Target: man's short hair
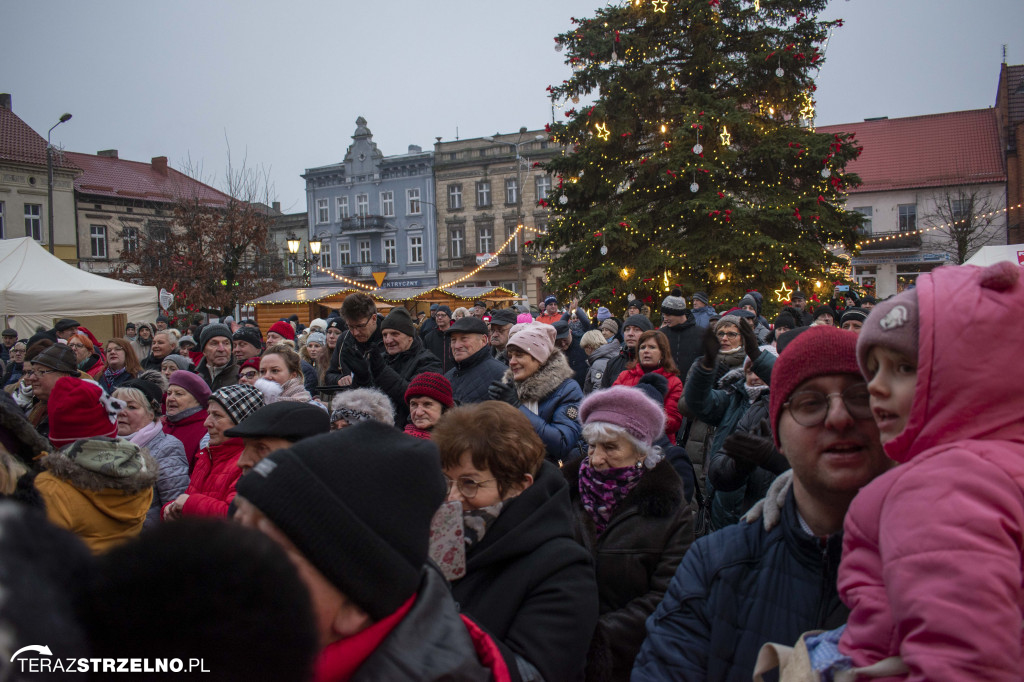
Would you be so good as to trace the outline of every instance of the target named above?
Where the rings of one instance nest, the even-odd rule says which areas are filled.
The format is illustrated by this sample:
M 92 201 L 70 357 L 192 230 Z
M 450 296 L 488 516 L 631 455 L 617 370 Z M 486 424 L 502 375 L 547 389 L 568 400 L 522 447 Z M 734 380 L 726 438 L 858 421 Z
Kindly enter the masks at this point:
M 362 320 L 376 314 L 376 306 L 374 300 L 368 295 L 360 292 L 356 292 L 348 295 L 343 302 L 341 308 L 341 314 L 344 319 L 349 320 Z

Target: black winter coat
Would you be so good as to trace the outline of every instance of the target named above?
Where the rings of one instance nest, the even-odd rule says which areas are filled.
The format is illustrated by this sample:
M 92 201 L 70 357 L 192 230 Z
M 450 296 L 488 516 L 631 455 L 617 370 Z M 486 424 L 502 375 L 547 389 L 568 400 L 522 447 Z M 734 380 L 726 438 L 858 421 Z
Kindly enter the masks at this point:
M 449 340 L 446 334 L 439 329 L 435 328 L 422 336 L 423 345 L 439 360 L 442 366 L 442 374 L 445 374 L 456 365 L 451 352 Z
M 645 635 L 644 623 L 661 601 L 678 566 L 694 539 L 694 509 L 685 499 L 682 482 L 668 460 L 664 459 L 645 473 L 636 486 L 618 505 L 605 532 L 598 537 L 591 517 L 582 504 L 579 489 L 580 458 L 566 465 L 562 471 L 568 483 L 574 511 L 574 536 L 595 558 L 598 587 L 600 617 L 588 657 L 588 682 L 603 679 L 627 681 Z
M 829 537 L 825 545 L 801 529 L 791 491 L 782 507 L 781 521 L 767 532 L 761 520 L 729 526 L 696 541 L 685 556 L 661 604 L 647 622 L 647 636 L 635 663 L 632 682 L 671 680 L 737 682 L 750 682 L 759 648 L 766 642 L 793 643 L 808 629 L 832 629 L 845 623 L 849 611 L 839 599 L 836 588 L 837 570 L 842 548 L 842 532 Z
M 507 366 L 491 357 L 491 346 L 487 345 L 462 362 L 458 362 L 444 374 L 452 385 L 454 402 L 458 405 L 481 402 L 489 399 L 488 388 L 493 382 L 502 378 L 507 370 Z
M 350 375 L 350 370 L 344 367 L 344 363 L 341 362 L 341 354 L 344 346 L 354 347 L 364 356 L 371 351 L 378 353 L 382 358 L 386 354 L 380 326 L 384 317 L 377 313 L 377 327 L 365 343 L 359 343 L 348 329 L 347 329 L 337 342 L 325 375 L 325 385 L 336 386 L 343 377 Z
M 514 657 L 520 656 L 537 669 L 548 682 L 582 680 L 588 646 L 598 618 L 598 600 L 594 569 L 590 556 L 573 538 L 571 527 L 572 514 L 567 485 L 558 469 L 545 460 L 532 485 L 515 498 L 509 498 L 501 512 L 480 541 L 467 550 L 466 576 L 452 584 L 452 591 L 463 612 L 480 625 L 498 642 L 514 680 L 519 678 Z
M 394 355 L 386 355 L 384 369 L 379 375 L 373 377 L 373 385 L 386 393 L 395 407 L 395 425 L 403 429 L 408 420 L 409 412 L 404 396 L 412 378 L 424 372 L 432 372 L 441 373 L 441 363 L 430 351 L 426 349 L 418 338 L 414 337 L 413 342 L 409 349 Z
M 613 385 L 615 380 L 620 373 L 628 369 L 631 362 L 635 361 L 635 349 L 630 349 L 623 343 L 617 356 L 612 357 L 608 362 L 603 376 L 601 380 L 600 388 L 607 388 Z
M 673 359 L 680 374 L 688 371 L 694 360 L 704 355 L 702 342 L 704 330 L 696 324 L 693 317 L 688 315 L 684 323 L 670 327 L 663 327 L 659 330 L 664 332 L 668 338 Z

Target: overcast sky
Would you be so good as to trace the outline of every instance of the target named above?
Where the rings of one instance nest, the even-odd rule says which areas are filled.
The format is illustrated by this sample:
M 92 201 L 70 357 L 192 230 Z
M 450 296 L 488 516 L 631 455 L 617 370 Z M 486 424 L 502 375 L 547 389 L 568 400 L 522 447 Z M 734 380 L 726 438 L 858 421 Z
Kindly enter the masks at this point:
M 569 76 L 552 38 L 571 27 L 570 16 L 587 17 L 602 4 L 594 0 L 380 0 L 362 3 L 351 0 L 177 0 L 158 2 L 131 0 L 0 0 L 0 92 L 11 92 L 15 112 L 41 135 L 67 110 L 75 117 L 54 131 L 54 141 L 70 150 L 88 153 L 115 147 L 122 158 L 144 161 L 166 155 L 173 167 L 201 166 L 204 176 L 221 189 L 228 141 L 234 158 L 268 170 L 277 196 L 286 212 L 305 211 L 304 169 L 341 161 L 358 117 L 363 115 L 385 155 L 404 153 L 410 143 L 430 150 L 437 136 L 449 140 L 544 126 L 552 114 L 545 87 Z M 874 116 L 905 116 L 993 106 L 1003 43 L 1011 65 L 1024 63 L 1023 0 L 833 0 L 825 16 L 846 19 L 829 44 L 817 91 L 819 126 L 855 121 Z

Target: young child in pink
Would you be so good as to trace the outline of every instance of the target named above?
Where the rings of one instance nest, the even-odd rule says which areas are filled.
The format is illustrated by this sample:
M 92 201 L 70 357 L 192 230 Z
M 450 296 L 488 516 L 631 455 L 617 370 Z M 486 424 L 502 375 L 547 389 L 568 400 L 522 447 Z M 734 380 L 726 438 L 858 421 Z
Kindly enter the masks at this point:
M 917 287 L 876 306 L 865 322 L 857 345 L 859 365 L 868 382 L 871 405 L 887 455 L 901 464 L 864 487 L 853 501 L 845 520 L 843 556 L 838 579 L 839 595 L 852 611 L 838 647 L 859 668 L 896 655 L 903 659 L 910 680 L 1021 680 L 1024 676 L 1024 359 L 1024 268 L 1005 262 L 986 267 L 943 267 L 919 277 Z

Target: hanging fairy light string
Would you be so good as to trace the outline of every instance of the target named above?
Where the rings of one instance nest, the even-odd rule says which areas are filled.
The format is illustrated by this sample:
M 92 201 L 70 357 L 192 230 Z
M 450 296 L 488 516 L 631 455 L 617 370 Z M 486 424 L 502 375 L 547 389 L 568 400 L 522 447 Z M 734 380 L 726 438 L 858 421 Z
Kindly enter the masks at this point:
M 329 270 L 325 269 L 319 265 L 315 265 L 315 270 L 331 277 L 338 281 L 370 291 L 377 289 L 375 287 L 359 282 L 337 274 Z
M 470 272 L 462 276 L 447 283 L 438 285 L 438 288 L 447 288 L 461 283 L 473 277 L 496 258 L 498 257 L 500 253 L 506 249 L 524 229 L 525 225 L 519 224 L 516 229 L 502 245 L 497 250 Z
M 993 211 L 976 215 L 971 218 L 965 218 L 961 220 L 920 229 L 912 231 L 901 232 L 887 236 L 868 239 L 858 241 L 858 246 L 894 240 L 909 236 L 919 235 L 936 230 L 950 228 L 958 224 L 965 224 L 969 221 L 983 220 L 1013 210 L 1021 208 L 1024 203 L 1020 203 L 1014 206 L 1010 206 Z M 839 248 L 841 245 L 836 244 L 832 248 Z

